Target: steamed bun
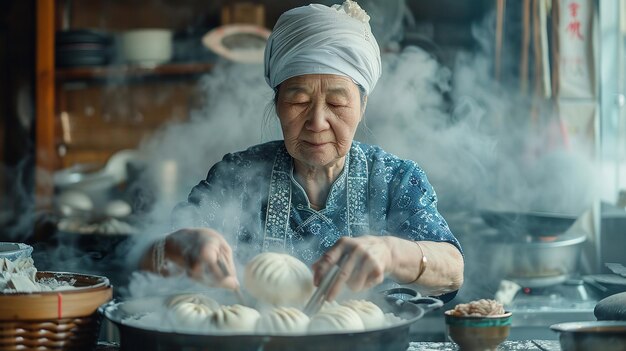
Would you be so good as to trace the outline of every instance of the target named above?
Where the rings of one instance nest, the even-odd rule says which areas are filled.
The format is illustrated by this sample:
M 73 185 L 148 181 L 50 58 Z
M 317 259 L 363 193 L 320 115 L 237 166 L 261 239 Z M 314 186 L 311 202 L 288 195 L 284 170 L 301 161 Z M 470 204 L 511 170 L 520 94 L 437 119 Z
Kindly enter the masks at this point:
M 203 294 L 195 293 L 188 294 L 180 294 L 172 296 L 166 300 L 166 306 L 172 308 L 180 304 L 189 303 L 203 305 L 209 307 L 214 310 L 218 309 L 220 305 L 217 301 Z
M 182 303 L 172 307 L 171 311 L 177 323 L 185 327 L 202 328 L 208 326 L 208 319 L 215 311 L 205 305 L 189 303 Z
M 301 311 L 293 307 L 277 307 L 262 315 L 257 324 L 256 329 L 258 333 L 275 335 L 286 334 L 306 334 L 309 321 L 309 317 Z
M 303 262 L 287 254 L 267 252 L 256 256 L 246 265 L 244 283 L 250 294 L 260 301 L 273 305 L 284 306 L 293 306 L 300 307 L 304 306 L 312 294 L 314 289 L 312 272 Z
M 210 329 L 221 332 L 253 333 L 256 325 L 260 317 L 260 313 L 255 309 L 237 304 L 229 306 L 222 306 L 210 316 Z
M 383 312 L 377 305 L 370 301 L 364 300 L 348 300 L 340 304 L 347 307 L 351 309 L 357 313 L 361 319 L 364 325 L 365 329 L 374 329 L 379 328 L 383 326 L 385 322 L 385 317 Z
M 349 307 L 343 306 L 339 306 L 332 308 L 327 308 L 319 312 L 312 317 L 309 323 L 308 331 L 311 333 L 326 333 L 363 331 L 365 328 L 363 322 L 357 313 Z
M 166 304 L 174 318 L 176 322 L 185 327 L 196 328 L 200 328 L 202 329 L 207 327 L 211 316 L 219 307 L 219 304 L 214 300 L 201 294 L 180 294 L 172 297 L 166 301 Z

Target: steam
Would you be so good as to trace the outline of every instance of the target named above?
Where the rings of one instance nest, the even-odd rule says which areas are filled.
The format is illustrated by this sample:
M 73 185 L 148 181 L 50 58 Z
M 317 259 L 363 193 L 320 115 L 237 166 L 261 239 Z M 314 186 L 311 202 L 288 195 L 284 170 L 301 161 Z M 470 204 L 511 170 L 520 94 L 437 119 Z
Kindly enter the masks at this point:
M 172 209 L 178 203 L 186 200 L 191 188 L 206 177 L 208 170 L 226 154 L 243 150 L 253 145 L 282 137 L 275 117 L 268 116 L 273 93 L 264 80 L 262 66 L 220 61 L 211 73 L 202 78 L 198 87 L 205 98 L 202 108 L 192 112 L 189 121 L 182 123 L 173 123 L 160 130 L 156 135 L 142 143 L 140 150 L 147 167 L 142 180 L 134 186 L 147 189 L 140 189 L 140 193 L 154 193 L 148 198 L 151 202 L 151 210 L 145 222 L 144 234 L 133 238 L 136 242 L 129 257 L 131 266 L 146 248 L 147 244 L 172 231 Z
M 164 297 L 179 294 L 181 291 L 203 293 L 210 292 L 213 296 L 213 298 L 222 301 L 226 301 L 233 300 L 232 292 L 224 289 L 213 289 L 199 282 L 181 274 L 167 277 L 145 272 L 134 272 L 127 287 L 121 289 L 122 295 L 127 298 L 138 299 L 154 296 L 162 296 Z
M 214 71 L 201 80 L 199 88 L 206 98 L 205 103 L 200 110 L 192 112 L 190 121 L 183 123 L 176 123 L 169 125 L 139 147 L 150 169 L 151 179 L 163 181 L 157 177 L 168 171 L 162 169 L 165 160 L 175 161 L 175 167 L 169 171 L 177 174 L 170 196 L 176 201 L 184 200 L 190 189 L 205 177 L 210 167 L 228 153 L 239 151 L 273 137 L 278 138 L 280 134 L 268 132 L 264 125 L 264 109 L 272 98 L 274 94 L 264 81 L 261 66 L 233 64 L 223 62 L 215 67 Z
M 593 164 L 584 152 L 584 145 L 566 146 L 559 135 L 554 135 L 555 126 L 549 122 L 539 129 L 530 125 L 531 119 L 526 112 L 529 102 L 514 94 L 515 89 L 506 89 L 490 80 L 488 58 L 480 55 L 460 54 L 453 69 L 454 75 L 446 68 L 439 65 L 432 56 L 418 48 L 408 48 L 398 55 L 384 56 L 384 74 L 369 101 L 365 120 L 377 144 L 400 156 L 417 161 L 427 174 L 438 193 L 441 209 L 470 211 L 485 208 L 521 211 L 543 211 L 579 215 L 590 207 L 596 189 L 592 182 L 596 177 Z M 446 110 L 445 95 L 449 95 L 453 103 L 452 110 Z
M 492 50 L 490 46 L 490 17 L 473 31 L 480 48 L 476 53 L 458 53 L 453 67 L 444 67 L 432 55 L 417 47 L 406 48 L 401 53 L 388 53 L 383 56 L 383 76 L 368 101 L 365 119 L 358 136 L 359 140 L 376 144 L 401 157 L 414 160 L 425 170 L 438 195 L 440 210 L 449 221 L 453 232 L 460 233 L 461 225 L 455 221 L 457 212 L 472 212 L 482 208 L 560 212 L 578 215 L 588 208 L 597 192 L 595 165 L 586 153 L 587 145 L 573 144 L 567 145 L 559 131 L 558 117 L 547 112 L 535 123 L 527 113 L 531 101 L 518 95 L 516 87 L 492 81 Z M 256 144 L 281 138 L 280 129 L 270 107 L 274 92 L 265 84 L 262 66 L 221 62 L 202 79 L 199 88 L 205 98 L 202 108 L 192 112 L 189 121 L 170 123 L 140 145 L 140 152 L 147 167 L 142 179 L 133 185 L 138 192 L 149 195 L 140 199 L 150 206 L 144 222 L 142 234 L 115 248 L 115 267 L 134 267 L 147 244 L 172 231 L 170 213 L 176 203 L 185 200 L 191 188 L 206 177 L 207 171 L 227 153 L 239 151 Z M 9 240 L 20 241 L 25 233 L 32 233 L 34 206 L 32 202 L 17 201 L 12 214 L 0 213 L 0 220 L 21 212 L 7 233 Z M 73 250 L 75 243 L 60 246 L 49 258 L 65 270 L 84 271 L 92 262 L 89 255 Z M 186 284 L 134 274 L 127 291 L 129 295 L 148 293 L 159 285 L 167 289 L 197 288 Z M 480 278 L 484 268 L 494 263 L 481 261 L 480 248 L 472 246 L 475 233 L 459 236 L 468 259 L 466 276 Z M 26 199 L 24 188 L 17 186 L 13 198 Z M 20 166 L 17 173 L 12 170 L 5 174 L 14 174 L 21 179 Z M 459 222 L 467 222 L 467 217 L 460 217 Z
M 451 68 L 443 66 L 432 55 L 417 47 L 409 47 L 398 53 L 383 54 L 383 74 L 368 102 L 365 118 L 357 134 L 358 140 L 379 145 L 388 151 L 417 162 L 425 170 L 439 197 L 439 207 L 464 246 L 466 255 L 467 278 L 477 278 L 486 285 L 467 287 L 468 294 L 484 297 L 486 291 L 496 291 L 480 275 L 493 263 L 481 258 L 481 248 L 474 245 L 476 233 L 464 233 L 468 218 L 457 213 L 473 213 L 482 209 L 499 209 L 519 211 L 544 211 L 579 215 L 590 207 L 597 190 L 594 180 L 598 179 L 593 163 L 586 153 L 588 145 L 567 144 L 561 132 L 558 117 L 540 106 L 541 118 L 533 119 L 528 113 L 533 100 L 519 95 L 518 88 L 492 79 L 493 68 L 491 43 L 493 15 L 489 15 L 483 23 L 474 27 L 473 33 L 480 47 L 476 52 L 460 52 Z M 235 64 L 223 62 L 202 80 L 201 88 L 207 98 L 204 107 L 193 114 L 189 122 L 172 124 L 163 129 L 153 138 L 144 142 L 141 149 L 153 171 L 147 173 L 158 185 L 159 169 L 166 160 L 174 160 L 177 167 L 174 190 L 158 198 L 152 216 L 150 233 L 168 233 L 169 210 L 176 201 L 184 201 L 190 189 L 205 177 L 210 166 L 219 161 L 224 154 L 241 150 L 249 146 L 281 137 L 275 115 L 263 118 L 273 97 L 272 91 L 265 84 L 260 66 Z M 154 239 L 154 235 L 146 235 L 141 240 Z

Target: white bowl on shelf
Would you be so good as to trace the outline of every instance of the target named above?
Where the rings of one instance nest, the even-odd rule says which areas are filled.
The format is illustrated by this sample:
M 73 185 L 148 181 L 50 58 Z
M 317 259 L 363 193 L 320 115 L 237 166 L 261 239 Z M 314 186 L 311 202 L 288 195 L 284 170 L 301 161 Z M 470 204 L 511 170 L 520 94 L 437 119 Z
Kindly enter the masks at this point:
M 135 64 L 152 66 L 162 64 L 171 60 L 173 52 L 173 47 L 172 42 L 173 32 L 168 29 L 137 29 L 124 32 L 120 35 L 120 48 L 122 60 L 129 63 Z
M 23 243 L 11 242 L 0 242 L 0 258 L 6 258 L 10 260 L 10 261 L 14 261 L 18 259 L 27 257 L 31 257 L 32 251 L 33 251 L 33 247 L 29 245 Z

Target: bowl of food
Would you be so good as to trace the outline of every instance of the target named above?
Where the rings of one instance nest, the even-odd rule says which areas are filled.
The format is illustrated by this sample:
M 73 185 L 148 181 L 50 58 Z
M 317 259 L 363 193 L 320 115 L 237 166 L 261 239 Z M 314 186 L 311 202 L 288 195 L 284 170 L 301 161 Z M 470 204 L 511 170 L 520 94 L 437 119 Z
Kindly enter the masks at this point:
M 0 350 L 89 350 L 95 347 L 100 332 L 101 316 L 97 311 L 98 307 L 112 299 L 112 287 L 106 277 L 74 273 L 56 272 L 36 272 L 36 278 L 39 284 L 47 286 L 47 290 L 26 292 L 0 290 L 0 328 L 2 337 L 0 339 Z
M 497 350 L 498 345 L 507 339 L 509 335 L 512 317 L 512 313 L 504 310 L 503 305 L 494 300 L 483 299 L 463 304 L 459 304 L 453 309 L 445 312 L 445 318 L 447 334 L 450 340 L 458 344 L 460 350 L 466 351 L 481 350 Z

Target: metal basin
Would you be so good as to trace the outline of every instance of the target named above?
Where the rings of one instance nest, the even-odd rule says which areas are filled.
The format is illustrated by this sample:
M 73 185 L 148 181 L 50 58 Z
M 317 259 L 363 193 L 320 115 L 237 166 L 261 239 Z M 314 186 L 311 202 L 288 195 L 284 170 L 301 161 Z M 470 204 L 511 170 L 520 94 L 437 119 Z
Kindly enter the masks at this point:
M 120 334 L 122 351 L 131 350 L 153 350 L 158 351 L 183 350 L 187 351 L 226 350 L 304 351 L 316 351 L 320 350 L 335 351 L 353 350 L 366 351 L 392 350 L 405 351 L 409 345 L 409 328 L 416 321 L 422 318 L 427 311 L 440 307 L 444 304 L 440 300 L 428 297 L 420 297 L 414 290 L 399 288 L 386 291 L 373 300 L 385 313 L 392 313 L 403 320 L 390 326 L 377 329 L 355 332 L 342 332 L 318 334 L 296 335 L 234 334 L 205 334 L 178 332 L 167 329 L 136 325 L 127 322 L 128 318 L 137 315 L 141 315 L 158 308 L 163 302 L 163 297 L 146 298 L 109 303 L 101 308 L 101 313 L 118 327 Z

